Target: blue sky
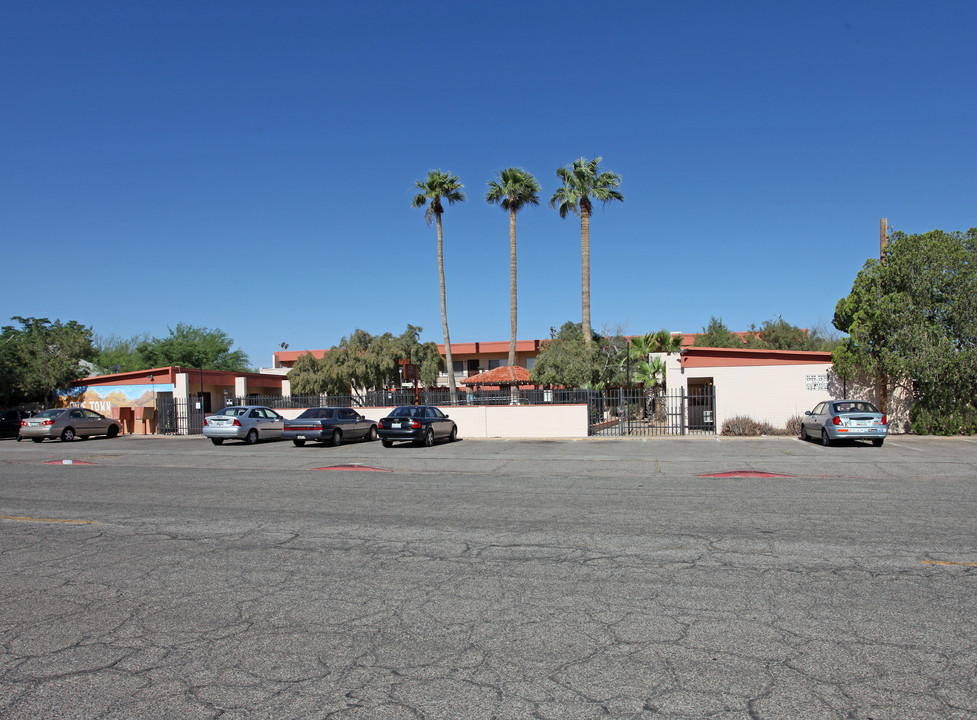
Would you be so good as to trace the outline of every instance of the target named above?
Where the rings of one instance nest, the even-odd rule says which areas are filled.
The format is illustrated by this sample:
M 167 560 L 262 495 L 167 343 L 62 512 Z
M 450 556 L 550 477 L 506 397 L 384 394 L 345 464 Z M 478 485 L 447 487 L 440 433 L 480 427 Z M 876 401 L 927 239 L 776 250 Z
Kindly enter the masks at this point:
M 436 167 L 459 175 L 469 199 L 444 213 L 448 316 L 452 342 L 509 339 L 508 218 L 484 201 L 486 184 L 502 167 L 521 166 L 539 179 L 545 202 L 518 217 L 519 339 L 548 337 L 550 327 L 580 318 L 579 220 L 562 220 L 547 204 L 557 185 L 556 168 L 580 157 L 604 156 L 603 167 L 621 175 L 625 202 L 598 209 L 591 223 L 592 326 L 636 334 L 663 328 L 695 333 L 717 315 L 734 331 L 779 316 L 800 327 L 830 326 L 833 310 L 867 258 L 877 255 L 880 217 L 906 233 L 977 226 L 977 61 L 973 53 L 977 2 L 495 2 L 491 3 L 379 2 L 34 2 L 8 3 L 0 27 L 0 149 L 0 221 L 8 288 L 0 301 L 0 323 L 15 315 L 79 320 L 103 336 L 163 335 L 179 321 L 223 330 L 261 366 L 284 341 L 294 349 L 330 347 L 358 327 L 375 334 L 420 324 L 424 340 L 442 342 L 434 231 L 411 205 L 415 181 Z

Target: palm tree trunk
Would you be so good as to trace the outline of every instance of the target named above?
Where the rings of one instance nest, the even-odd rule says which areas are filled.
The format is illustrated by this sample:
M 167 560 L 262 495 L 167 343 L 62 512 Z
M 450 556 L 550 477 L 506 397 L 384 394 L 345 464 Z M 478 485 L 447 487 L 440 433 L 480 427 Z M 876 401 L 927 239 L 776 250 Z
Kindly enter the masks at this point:
M 444 268 L 443 261 L 443 241 L 441 216 L 439 212 L 436 216 L 437 236 L 437 255 L 440 289 L 440 295 L 442 322 L 449 387 L 450 401 L 452 405 L 456 404 L 456 387 L 447 318 Z
M 584 336 L 585 344 L 589 347 L 592 341 L 590 297 L 590 257 L 589 234 L 589 212 L 586 204 L 581 203 L 580 213 L 581 221 L 582 282 L 582 331 Z
M 510 206 L 510 313 L 511 335 L 508 359 L 508 365 L 513 367 L 516 363 L 517 319 L 517 262 L 516 239 L 516 209 Z

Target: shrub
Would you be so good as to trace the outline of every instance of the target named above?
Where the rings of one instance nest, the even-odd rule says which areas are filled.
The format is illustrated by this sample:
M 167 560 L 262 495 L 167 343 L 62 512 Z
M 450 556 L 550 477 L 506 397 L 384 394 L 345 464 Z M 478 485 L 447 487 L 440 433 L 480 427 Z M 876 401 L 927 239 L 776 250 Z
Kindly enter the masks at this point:
M 725 436 L 756 436 L 772 434 L 772 427 L 767 422 L 759 422 L 747 416 L 736 416 L 726 420 L 722 425 L 721 434 Z
M 792 436 L 799 436 L 803 419 L 803 416 L 797 415 L 788 418 L 785 424 L 785 435 Z
M 955 408 L 944 411 L 933 412 L 921 404 L 916 404 L 911 412 L 912 424 L 912 431 L 917 434 L 943 435 L 974 434 L 977 430 L 977 409 L 967 405 L 960 408 Z

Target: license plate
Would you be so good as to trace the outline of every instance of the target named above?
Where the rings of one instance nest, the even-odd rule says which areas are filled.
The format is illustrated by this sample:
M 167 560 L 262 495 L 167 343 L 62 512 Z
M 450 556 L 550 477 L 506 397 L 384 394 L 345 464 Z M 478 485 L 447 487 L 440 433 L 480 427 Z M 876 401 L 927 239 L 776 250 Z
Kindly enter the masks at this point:
M 302 435 L 298 435 L 296 439 L 301 440 L 306 440 L 306 436 Z
M 401 423 L 399 422 L 392 422 L 391 424 L 391 428 L 394 429 L 400 429 L 401 427 Z
M 29 422 L 29 426 L 32 427 L 38 427 L 42 424 L 39 422 Z

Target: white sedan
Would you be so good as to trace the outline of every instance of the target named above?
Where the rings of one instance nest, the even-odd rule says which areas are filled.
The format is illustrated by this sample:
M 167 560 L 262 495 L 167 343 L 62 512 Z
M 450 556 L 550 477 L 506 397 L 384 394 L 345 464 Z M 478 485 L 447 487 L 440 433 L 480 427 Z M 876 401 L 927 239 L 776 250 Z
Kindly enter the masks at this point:
M 264 406 L 231 406 L 204 418 L 203 435 L 211 439 L 213 444 L 220 445 L 227 439 L 243 440 L 246 444 L 254 444 L 263 439 L 281 439 L 285 418 L 272 409 Z

